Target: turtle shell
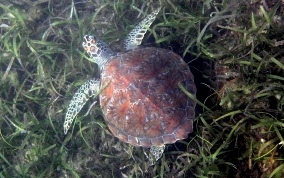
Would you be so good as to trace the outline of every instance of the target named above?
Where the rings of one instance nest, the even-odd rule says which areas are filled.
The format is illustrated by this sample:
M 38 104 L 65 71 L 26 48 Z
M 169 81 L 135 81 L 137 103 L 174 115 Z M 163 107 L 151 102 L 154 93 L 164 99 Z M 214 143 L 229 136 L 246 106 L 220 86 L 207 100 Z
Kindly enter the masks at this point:
M 188 91 L 194 95 L 196 94 L 196 88 L 194 82 L 194 78 L 188 66 L 180 56 L 166 49 L 154 48 L 149 47 L 147 48 L 139 48 L 123 53 L 119 53 L 111 58 L 106 64 L 102 70 L 101 77 L 101 86 L 105 87 L 100 94 L 100 102 L 104 117 L 109 128 L 113 135 L 117 137 L 121 140 L 135 146 L 149 147 L 154 146 L 161 146 L 165 144 L 173 143 L 181 139 L 187 138 L 188 134 L 193 131 L 193 119 L 195 115 L 195 109 L 196 103 L 192 100 L 178 87 L 179 81 Z

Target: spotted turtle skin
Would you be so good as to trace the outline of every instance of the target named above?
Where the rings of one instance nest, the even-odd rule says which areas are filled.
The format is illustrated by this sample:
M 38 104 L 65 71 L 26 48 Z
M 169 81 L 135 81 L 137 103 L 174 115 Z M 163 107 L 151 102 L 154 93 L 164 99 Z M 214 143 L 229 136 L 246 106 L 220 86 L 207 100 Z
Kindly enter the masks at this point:
M 128 51 L 125 53 L 119 53 L 111 58 L 105 65 L 101 74 L 101 86 L 106 86 L 102 91 L 100 95 L 100 102 L 102 111 L 106 122 L 113 135 L 117 137 L 121 140 L 135 146 L 149 147 L 154 146 L 161 146 L 165 144 L 173 143 L 181 139 L 187 138 L 188 134 L 193 131 L 193 118 L 195 115 L 195 103 L 179 88 L 178 83 L 182 84 L 190 93 L 195 94 L 196 90 L 193 76 L 187 65 L 180 56 L 169 50 L 159 48 L 148 47 L 144 48 L 139 48 Z

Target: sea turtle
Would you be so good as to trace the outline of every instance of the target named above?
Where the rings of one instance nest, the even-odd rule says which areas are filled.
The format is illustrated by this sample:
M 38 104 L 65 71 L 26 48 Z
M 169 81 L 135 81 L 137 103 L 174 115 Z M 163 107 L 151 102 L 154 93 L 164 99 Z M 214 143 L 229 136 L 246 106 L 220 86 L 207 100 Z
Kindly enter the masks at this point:
M 100 80 L 96 79 L 92 79 L 83 84 L 75 94 L 71 101 L 66 114 L 64 125 L 64 133 L 66 134 L 72 123 L 75 117 L 89 98 L 99 94 L 100 105 L 107 125 L 112 134 L 122 141 L 135 146 L 151 147 L 150 161 L 153 161 L 153 155 L 157 161 L 162 155 L 165 145 L 173 143 L 181 139 L 187 138 L 188 134 L 193 131 L 193 119 L 195 115 L 195 110 L 196 102 L 189 98 L 180 88 L 177 84 L 180 84 L 194 96 L 196 93 L 196 87 L 194 83 L 194 78 L 188 66 L 181 57 L 170 50 L 152 47 L 139 47 L 147 30 L 155 19 L 159 11 L 159 8 L 149 15 L 143 20 L 130 32 L 125 41 L 126 52 L 113 52 L 103 41 L 99 40 L 92 36 L 84 36 L 83 46 L 85 50 L 91 57 L 94 62 L 98 64 L 101 73 Z

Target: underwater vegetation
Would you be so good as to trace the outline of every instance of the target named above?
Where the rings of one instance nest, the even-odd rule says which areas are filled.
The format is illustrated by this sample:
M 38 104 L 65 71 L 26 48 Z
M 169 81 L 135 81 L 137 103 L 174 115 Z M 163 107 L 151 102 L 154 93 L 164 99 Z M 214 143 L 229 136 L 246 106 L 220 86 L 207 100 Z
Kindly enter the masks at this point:
M 60 1 L 44 0 L 33 1 L 27 0 L 5 0 L 0 2 L 0 74 L 0 177 L 284 177 L 284 161 L 283 149 L 284 139 L 284 32 L 284 3 L 280 0 L 254 0 L 250 1 L 216 0 L 173 0 L 150 1 L 136 0 L 129 1 L 119 0 L 64 0 Z M 75 91 L 87 80 L 99 76 L 98 66 L 91 62 L 81 46 L 84 34 L 93 34 L 105 41 L 115 51 L 123 51 L 123 40 L 136 24 L 158 7 L 163 7 L 145 36 L 142 45 L 168 49 L 180 55 L 189 66 L 194 76 L 197 89 L 196 101 L 197 105 L 193 133 L 188 134 L 188 138 L 166 146 L 165 151 L 160 160 L 155 165 L 150 166 L 142 148 L 134 147 L 120 141 L 111 134 L 105 123 L 99 106 L 94 104 L 97 100 L 89 101 L 77 117 L 68 134 L 63 133 L 63 124 L 66 110 Z

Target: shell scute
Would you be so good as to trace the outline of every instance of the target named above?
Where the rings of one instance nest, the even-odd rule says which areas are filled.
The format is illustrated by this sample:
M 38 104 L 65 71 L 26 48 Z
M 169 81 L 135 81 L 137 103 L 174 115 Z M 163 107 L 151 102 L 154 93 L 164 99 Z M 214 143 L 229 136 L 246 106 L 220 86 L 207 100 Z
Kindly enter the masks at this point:
M 181 123 L 174 133 L 175 137 L 178 138 L 186 138 L 188 134 L 189 133 L 193 131 L 193 126 L 192 128 L 193 123 L 192 120 L 188 120 L 188 119 L 186 120 L 182 123 Z
M 164 134 L 162 138 L 165 145 L 166 144 L 171 143 L 174 141 L 172 140 L 177 140 L 177 139 L 174 134 L 165 134 L 165 136 Z

